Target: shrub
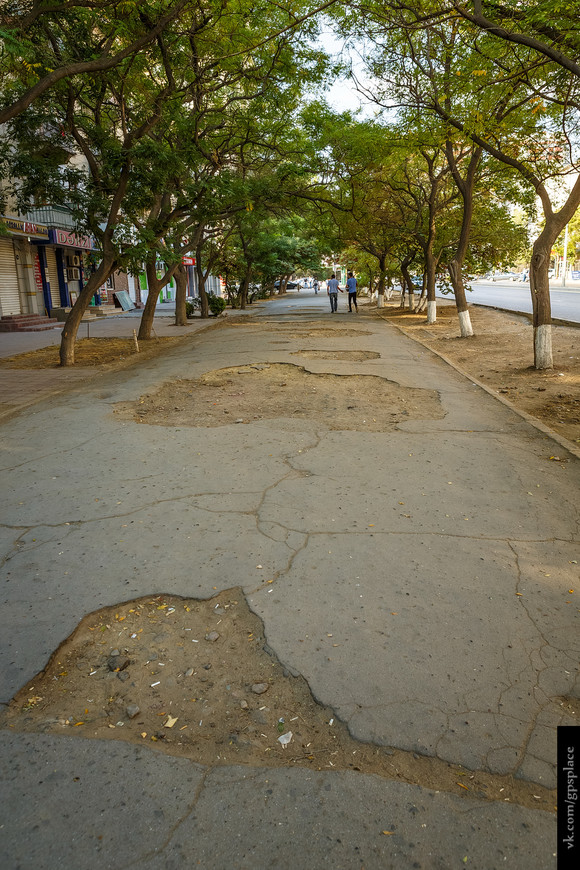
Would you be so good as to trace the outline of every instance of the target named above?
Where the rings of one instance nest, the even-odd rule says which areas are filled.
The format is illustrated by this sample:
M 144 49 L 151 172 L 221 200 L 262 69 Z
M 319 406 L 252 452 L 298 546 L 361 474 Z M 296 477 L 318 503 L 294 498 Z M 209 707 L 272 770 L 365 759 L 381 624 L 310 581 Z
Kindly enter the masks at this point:
M 209 308 L 212 314 L 216 316 L 220 314 L 225 310 L 226 306 L 226 302 L 224 298 L 216 296 L 212 294 L 208 294 L 208 302 Z

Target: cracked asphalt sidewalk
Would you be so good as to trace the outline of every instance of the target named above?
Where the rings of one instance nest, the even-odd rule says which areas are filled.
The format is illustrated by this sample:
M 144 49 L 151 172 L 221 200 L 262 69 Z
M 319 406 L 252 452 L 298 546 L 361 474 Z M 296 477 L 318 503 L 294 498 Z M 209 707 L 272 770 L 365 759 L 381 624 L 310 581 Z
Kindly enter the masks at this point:
M 377 318 L 328 316 L 325 300 L 293 296 L 264 305 L 259 316 L 227 322 L 156 359 L 38 403 L 2 425 L 2 580 L 0 701 L 5 704 L 38 671 L 88 612 L 159 592 L 204 599 L 237 585 L 264 625 L 267 642 L 281 662 L 305 678 L 316 700 L 333 709 L 355 738 L 501 776 L 507 775 L 550 789 L 555 787 L 556 727 L 578 722 L 578 461 L 550 463 L 554 443 L 545 435 L 425 349 Z M 0 862 L 6 868 L 109 867 L 286 867 L 397 868 L 454 866 L 536 868 L 554 866 L 555 814 L 502 802 L 491 802 L 348 771 L 204 766 L 138 745 L 0 731 L 3 797 L 0 833 Z M 333 428 L 319 418 L 284 415 L 221 426 L 145 425 L 115 416 L 114 409 L 179 378 L 194 379 L 222 368 L 275 363 L 302 366 L 313 375 L 376 375 L 407 389 L 437 391 L 443 414 L 422 419 L 403 417 L 385 431 Z M 357 352 L 359 358 L 325 358 L 325 351 Z

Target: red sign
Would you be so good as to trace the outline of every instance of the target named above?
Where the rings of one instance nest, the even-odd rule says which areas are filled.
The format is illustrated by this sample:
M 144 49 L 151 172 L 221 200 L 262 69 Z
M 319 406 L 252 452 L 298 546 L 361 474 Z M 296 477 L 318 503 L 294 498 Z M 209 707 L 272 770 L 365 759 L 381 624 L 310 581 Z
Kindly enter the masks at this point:
M 35 255 L 33 269 L 35 284 L 37 291 L 42 292 L 43 288 L 42 277 L 38 251 Z
M 196 259 L 193 257 L 184 256 L 182 259 L 182 263 L 183 265 L 192 266 L 196 264 Z

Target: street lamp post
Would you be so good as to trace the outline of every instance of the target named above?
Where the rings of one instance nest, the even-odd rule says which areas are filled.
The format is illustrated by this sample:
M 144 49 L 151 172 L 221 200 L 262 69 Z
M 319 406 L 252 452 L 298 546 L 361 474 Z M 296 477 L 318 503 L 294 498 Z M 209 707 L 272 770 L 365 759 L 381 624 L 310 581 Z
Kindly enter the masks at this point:
M 564 247 L 563 259 L 562 268 L 562 286 L 565 287 L 566 285 L 567 261 L 567 253 L 569 234 L 569 229 L 567 224 L 565 228 Z

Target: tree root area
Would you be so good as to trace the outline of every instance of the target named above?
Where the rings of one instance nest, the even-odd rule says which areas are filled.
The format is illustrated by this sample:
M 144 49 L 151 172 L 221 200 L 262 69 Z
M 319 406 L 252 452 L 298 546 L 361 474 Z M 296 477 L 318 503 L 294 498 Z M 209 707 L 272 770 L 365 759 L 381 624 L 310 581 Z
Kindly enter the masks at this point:
M 96 337 L 79 339 L 75 344 L 75 367 L 98 367 L 118 363 L 134 357 L 141 360 L 157 354 L 162 350 L 166 350 L 173 343 L 179 341 L 182 337 L 163 337 L 145 342 L 140 342 L 138 355 L 133 338 Z M 35 369 L 56 368 L 60 366 L 59 345 L 52 345 L 10 357 L 0 359 L 0 365 L 13 369 Z
M 45 669 L 17 694 L 2 714 L 0 725 L 15 731 L 58 734 L 87 738 L 122 740 L 147 746 L 156 751 L 191 759 L 205 766 L 244 764 L 256 767 L 299 767 L 314 770 L 345 770 L 358 771 L 477 799 L 504 801 L 554 812 L 555 793 L 514 778 L 473 771 L 430 757 L 355 740 L 333 710 L 316 702 L 305 679 L 290 672 L 266 644 L 261 620 L 249 610 L 242 591 L 234 587 L 206 601 L 161 594 L 119 604 L 88 615 L 51 658 Z

